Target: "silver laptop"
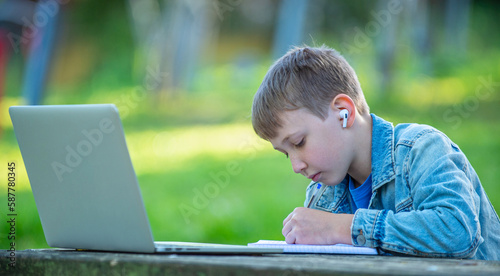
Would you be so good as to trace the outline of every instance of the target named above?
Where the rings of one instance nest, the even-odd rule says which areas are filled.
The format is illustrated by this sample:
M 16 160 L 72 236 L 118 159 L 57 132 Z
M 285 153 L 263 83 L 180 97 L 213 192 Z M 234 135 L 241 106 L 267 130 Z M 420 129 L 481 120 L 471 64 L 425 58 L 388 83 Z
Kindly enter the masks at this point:
M 117 108 L 111 104 L 96 105 L 22 106 L 12 106 L 9 110 L 15 133 L 25 165 L 47 243 L 52 247 L 106 251 L 137 252 L 240 254 L 282 253 L 282 249 L 257 248 L 239 245 L 232 245 L 174 242 L 154 242 L 138 183 L 128 151 L 123 129 Z

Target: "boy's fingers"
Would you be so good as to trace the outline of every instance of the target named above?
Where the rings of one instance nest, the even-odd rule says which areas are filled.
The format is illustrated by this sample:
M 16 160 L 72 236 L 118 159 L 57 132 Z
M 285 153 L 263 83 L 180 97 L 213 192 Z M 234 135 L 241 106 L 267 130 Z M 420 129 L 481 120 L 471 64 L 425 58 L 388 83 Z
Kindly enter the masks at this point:
M 294 244 L 296 241 L 295 236 L 293 234 L 289 233 L 289 235 L 285 236 L 285 242 L 288 244 Z
M 284 224 L 282 231 L 283 236 L 286 238 L 286 237 L 291 230 L 292 226 L 293 227 L 291 223 L 288 223 Z
M 293 214 L 293 212 L 291 213 L 287 216 L 283 222 L 283 226 L 285 226 L 291 218 Z
M 282 230 L 282 233 L 285 238 L 285 242 L 289 244 L 292 244 L 296 242 L 296 238 L 293 229 L 294 227 L 293 222 L 291 222 L 286 224 L 285 224 Z

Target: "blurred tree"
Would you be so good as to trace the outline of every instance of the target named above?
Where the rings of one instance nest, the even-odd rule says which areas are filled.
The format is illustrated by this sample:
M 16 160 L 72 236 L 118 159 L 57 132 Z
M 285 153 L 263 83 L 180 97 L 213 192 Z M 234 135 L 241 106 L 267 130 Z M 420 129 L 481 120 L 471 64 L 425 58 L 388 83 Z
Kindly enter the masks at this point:
M 463 0 L 459 1 L 447 0 L 445 7 L 445 25 L 444 23 L 445 32 L 444 36 L 445 40 L 444 44 L 447 49 L 452 49 L 458 53 L 463 55 L 467 53 L 466 48 L 467 48 L 468 28 L 470 9 L 471 5 L 469 0 Z
M 34 13 L 31 17 L 32 21 L 26 23 L 25 28 L 32 32 L 32 37 L 33 41 L 30 45 L 23 83 L 23 95 L 27 104 L 32 105 L 41 104 L 42 97 L 44 93 L 52 59 L 52 54 L 54 50 L 56 42 L 56 37 L 58 29 L 58 23 L 61 16 L 61 9 L 57 1 L 50 1 L 42 0 L 37 3 L 35 8 Z
M 37 1 L 6 1 L 0 2 L 0 20 L 3 26 L 9 26 L 4 31 L 0 30 L 3 48 L 0 49 L 2 58 L 1 71 L 4 71 L 7 64 L 7 58 L 10 52 L 18 53 L 22 50 L 27 49 L 26 67 L 24 73 L 22 93 L 26 104 L 40 104 L 45 89 L 47 77 L 50 71 L 50 65 L 57 29 L 57 23 L 60 16 L 60 6 L 58 2 L 45 0 Z M 0 95 L 1 97 L 3 86 L 3 81 L 0 81 Z M 4 73 L 0 72 L 2 78 Z
M 402 2 L 403 13 L 394 14 L 376 38 L 376 68 L 380 73 L 379 90 L 382 95 L 386 92 L 392 90 L 391 84 L 393 78 L 396 53 L 401 52 L 396 48 L 403 46 L 413 50 L 409 53 L 414 53 L 413 64 L 407 64 L 408 69 L 412 69 L 416 74 L 430 77 L 435 74 L 435 56 L 439 49 L 444 49 L 441 54 L 452 55 L 455 60 L 460 58 L 466 53 L 468 21 L 470 5 L 469 0 L 439 2 L 427 0 L 407 1 Z M 389 1 L 379 0 L 377 7 L 380 15 Z M 456 57 L 459 52 L 461 57 Z
M 200 61 L 201 56 L 213 34 L 217 31 L 216 15 L 222 15 L 221 7 L 208 0 L 198 1 L 170 1 L 166 3 L 162 12 L 160 6 L 156 0 L 129 0 L 130 18 L 134 29 L 136 44 L 140 49 L 140 68 L 147 79 L 153 77 L 156 83 L 150 83 L 146 90 L 162 90 L 168 93 L 174 93 L 180 91 L 188 91 L 195 71 Z
M 393 79 L 394 62 L 396 50 L 397 38 L 397 27 L 400 22 L 400 13 L 392 13 L 387 10 L 387 0 L 379 0 L 376 5 L 377 11 L 373 19 L 376 23 L 380 30 L 380 34 L 376 36 L 375 42 L 376 62 L 377 71 L 380 75 L 379 84 L 378 82 L 380 92 L 378 95 L 382 97 L 387 95 L 385 94 L 391 90 L 392 79 Z
M 299 45 L 303 43 L 303 37 L 304 27 L 308 19 L 307 16 L 307 12 L 309 1 L 307 0 L 283 0 L 280 5 L 276 25 L 273 50 L 273 57 L 276 59 L 280 57 L 285 53 L 293 46 Z

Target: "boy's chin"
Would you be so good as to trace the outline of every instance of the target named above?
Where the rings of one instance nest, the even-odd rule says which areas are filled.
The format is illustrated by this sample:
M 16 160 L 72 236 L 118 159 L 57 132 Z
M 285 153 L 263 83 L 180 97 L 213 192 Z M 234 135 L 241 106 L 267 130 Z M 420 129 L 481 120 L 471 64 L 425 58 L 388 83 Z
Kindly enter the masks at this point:
M 341 183 L 345 178 L 345 176 L 329 176 L 329 177 L 325 175 L 323 180 L 322 178 L 320 181 L 320 182 L 328 186 L 335 186 Z

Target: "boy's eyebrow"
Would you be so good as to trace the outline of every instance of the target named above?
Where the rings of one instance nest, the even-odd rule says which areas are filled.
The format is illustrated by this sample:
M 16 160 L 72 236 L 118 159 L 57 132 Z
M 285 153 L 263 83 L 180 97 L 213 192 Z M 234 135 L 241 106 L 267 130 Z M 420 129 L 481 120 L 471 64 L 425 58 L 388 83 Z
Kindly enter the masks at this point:
M 298 132 L 295 132 L 286 136 L 282 141 L 281 144 L 284 145 L 290 138 L 291 137 L 294 135 L 295 135 L 300 131 L 296 131 Z M 275 150 L 281 150 L 280 148 L 274 147 Z

